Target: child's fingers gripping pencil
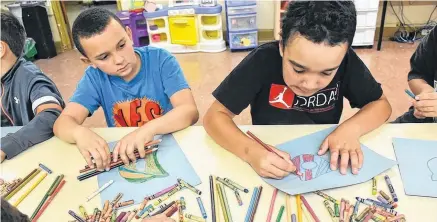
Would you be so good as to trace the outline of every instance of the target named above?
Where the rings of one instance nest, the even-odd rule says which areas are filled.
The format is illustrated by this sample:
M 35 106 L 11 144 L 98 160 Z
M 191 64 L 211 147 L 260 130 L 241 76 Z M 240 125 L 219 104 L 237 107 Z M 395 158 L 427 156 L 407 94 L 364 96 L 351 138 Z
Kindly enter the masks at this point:
M 405 89 L 406 94 L 408 94 L 412 99 L 416 100 L 416 96 L 414 95 L 415 94 L 410 91 L 411 90 Z

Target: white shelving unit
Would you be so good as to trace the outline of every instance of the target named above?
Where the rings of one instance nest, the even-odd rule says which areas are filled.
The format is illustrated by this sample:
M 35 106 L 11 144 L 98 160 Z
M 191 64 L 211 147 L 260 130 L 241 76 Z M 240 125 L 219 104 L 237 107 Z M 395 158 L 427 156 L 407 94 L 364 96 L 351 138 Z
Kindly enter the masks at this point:
M 379 0 L 354 0 L 355 5 L 357 12 L 357 25 L 355 35 L 352 46 L 373 46 L 374 42 L 374 38 L 376 29 L 377 18 L 379 6 Z M 274 34 L 276 41 L 280 38 L 279 34 L 280 30 L 280 19 L 285 11 L 282 7 L 288 0 L 283 0 L 281 1 L 276 1 L 275 14 L 275 21 Z

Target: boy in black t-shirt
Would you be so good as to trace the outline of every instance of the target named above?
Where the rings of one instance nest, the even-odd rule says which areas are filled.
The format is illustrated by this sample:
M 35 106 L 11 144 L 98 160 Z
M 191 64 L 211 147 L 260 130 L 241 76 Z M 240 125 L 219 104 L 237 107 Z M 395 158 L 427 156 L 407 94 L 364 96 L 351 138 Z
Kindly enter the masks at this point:
M 352 1 L 291 1 L 282 22 L 282 41 L 268 43 L 260 46 L 249 54 L 230 74 L 213 93 L 216 100 L 209 109 L 204 119 L 204 126 L 209 135 L 220 145 L 250 164 L 258 174 L 264 177 L 281 178 L 296 170 L 290 159 L 290 155 L 275 149 L 284 159 L 272 154 L 241 132 L 232 119 L 250 104 L 253 125 L 292 124 L 335 124 L 339 122 L 343 107 L 343 96 L 348 99 L 352 107 L 361 109 L 358 113 L 343 123 L 325 139 L 318 154 L 323 156 L 329 148 L 331 155 L 331 169 L 336 170 L 340 158 L 340 173 L 345 174 L 350 160 L 353 174 L 357 174 L 362 165 L 363 157 L 359 142 L 361 136 L 383 124 L 391 115 L 391 107 L 383 93 L 381 86 L 374 79 L 364 64 L 350 47 L 353 39 L 356 27 L 356 10 Z
M 437 29 L 434 27 L 427 37 L 424 37 L 410 60 L 411 69 L 408 75 L 408 80 L 409 86 L 416 97 L 417 101 L 413 101 L 413 106 L 406 113 L 395 120 L 394 123 L 408 123 L 437 122 L 437 47 Z

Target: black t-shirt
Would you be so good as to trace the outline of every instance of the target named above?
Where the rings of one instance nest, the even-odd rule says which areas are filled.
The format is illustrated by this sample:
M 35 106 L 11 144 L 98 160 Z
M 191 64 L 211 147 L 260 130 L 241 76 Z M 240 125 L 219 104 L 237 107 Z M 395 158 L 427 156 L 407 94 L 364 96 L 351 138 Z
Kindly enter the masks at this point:
M 415 52 L 412 56 L 410 60 L 411 69 L 408 75 L 408 80 L 417 79 L 422 79 L 426 81 L 429 85 L 433 87 L 437 90 L 437 51 L 436 53 L 437 47 L 437 29 L 433 28 L 431 32 L 426 36 L 422 40 Z
M 278 125 L 301 124 L 337 124 L 341 117 L 343 106 L 343 97 L 349 99 L 351 106 L 361 108 L 367 104 L 378 99 L 382 96 L 382 89 L 372 76 L 370 72 L 353 50 L 349 49 L 334 78 L 328 86 L 310 97 L 297 96 L 286 85 L 283 79 L 282 68 L 282 58 L 279 52 L 279 42 L 275 41 L 261 45 L 250 53 L 225 79 L 213 93 L 215 98 L 233 113 L 237 115 L 248 106 L 251 105 L 252 124 L 257 125 Z

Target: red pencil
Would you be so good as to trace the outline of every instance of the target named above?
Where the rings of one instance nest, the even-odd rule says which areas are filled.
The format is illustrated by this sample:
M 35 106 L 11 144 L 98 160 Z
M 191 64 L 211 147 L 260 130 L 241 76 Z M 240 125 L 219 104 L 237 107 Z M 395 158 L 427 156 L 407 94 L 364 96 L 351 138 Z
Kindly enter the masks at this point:
M 300 196 L 301 200 L 311 215 L 316 222 L 320 222 L 320 221 L 311 207 L 303 195 Z
M 266 149 L 270 152 L 274 153 L 283 159 L 284 159 L 284 158 L 272 149 L 266 144 L 257 137 L 252 133 L 249 131 L 247 131 L 247 134 L 253 139 Z M 295 174 L 296 174 L 300 176 L 303 174 L 299 172 L 297 168 L 296 169 Z
M 61 189 L 62 188 L 66 181 L 64 180 L 62 180 L 62 181 L 54 191 L 50 197 L 40 210 L 37 215 L 36 215 L 32 221 L 32 222 L 36 222 L 38 219 L 42 214 L 54 198 Z

